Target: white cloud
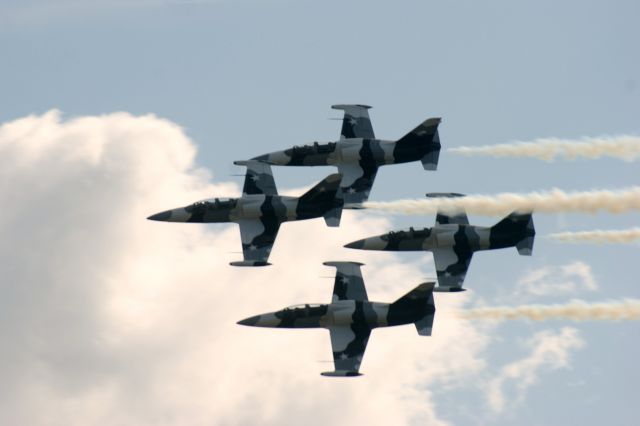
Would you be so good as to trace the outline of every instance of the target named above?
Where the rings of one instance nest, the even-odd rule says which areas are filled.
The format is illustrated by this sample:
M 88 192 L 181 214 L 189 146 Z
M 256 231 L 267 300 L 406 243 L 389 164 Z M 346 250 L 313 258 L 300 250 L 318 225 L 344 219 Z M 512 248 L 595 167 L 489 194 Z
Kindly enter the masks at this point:
M 419 337 L 411 326 L 374 331 L 362 367 L 365 377 L 331 380 L 318 375 L 332 366 L 315 361 L 332 359 L 329 338 L 325 330 L 271 330 L 236 326 L 235 320 L 301 302 L 330 301 L 331 279 L 320 278 L 334 272 L 320 264 L 326 260 L 357 260 L 368 264 L 363 270 L 372 300 L 393 301 L 421 282 L 423 265 L 402 264 L 395 255 L 344 250 L 342 244 L 391 226 L 387 219 L 346 211 L 340 229 L 327 228 L 321 219 L 283 225 L 268 268 L 232 268 L 227 262 L 240 258 L 240 241 L 237 226 L 158 223 L 145 220 L 149 214 L 215 195 L 234 195 L 240 191 L 236 183 L 210 183 L 210 173 L 194 166 L 195 148 L 177 125 L 151 115 L 138 117 L 120 113 L 61 121 L 59 111 L 8 122 L 0 127 L 0 194 L 6 207 L 0 211 L 0 267 L 2 273 L 0 309 L 0 424 L 58 425 L 133 425 L 297 423 L 313 424 L 365 422 L 369 424 L 445 423 L 436 412 L 429 384 L 456 382 L 481 370 L 485 364 L 480 355 L 489 342 L 489 335 L 467 321 L 456 319 L 454 311 L 466 302 L 468 295 L 437 294 L 438 313 L 432 338 Z
M 577 293 L 583 291 L 595 291 L 598 287 L 596 280 L 589 265 L 581 261 L 576 261 L 568 264 L 556 266 L 544 266 L 540 268 L 527 271 L 524 276 L 518 280 L 516 292 L 519 294 L 524 293 L 537 296 L 549 295 L 570 294 Z
M 564 327 L 557 333 L 550 331 L 539 332 L 526 342 L 526 346 L 530 348 L 531 352 L 528 356 L 504 366 L 496 377 L 490 380 L 488 387 L 487 400 L 490 408 L 495 412 L 502 412 L 506 405 L 521 402 L 527 389 L 537 382 L 541 370 L 555 370 L 568 367 L 570 352 L 579 349 L 585 344 L 578 334 L 577 328 Z M 511 383 L 515 389 L 515 398 L 508 401 L 506 395 L 505 387 Z

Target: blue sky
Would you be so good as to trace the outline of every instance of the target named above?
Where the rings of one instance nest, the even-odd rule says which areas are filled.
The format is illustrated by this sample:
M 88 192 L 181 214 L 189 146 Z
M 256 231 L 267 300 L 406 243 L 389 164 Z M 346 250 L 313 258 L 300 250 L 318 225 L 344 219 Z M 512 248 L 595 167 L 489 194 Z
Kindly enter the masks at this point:
M 443 117 L 440 134 L 443 147 L 438 172 L 425 172 L 419 163 L 382 168 L 370 199 L 420 198 L 427 192 L 498 193 L 508 191 L 614 189 L 638 185 L 638 164 L 611 159 L 544 162 L 532 159 L 468 158 L 445 152 L 447 147 L 501 143 L 545 137 L 569 138 L 640 133 L 640 55 L 638 51 L 640 6 L 636 1 L 438 2 L 410 1 L 387 2 L 235 1 L 177 1 L 91 2 L 33 0 L 0 3 L 0 51 L 4 53 L 0 73 L 0 115 L 3 123 L 56 108 L 69 118 L 125 111 L 137 116 L 150 113 L 178 124 L 197 147 L 196 165 L 210 170 L 212 184 L 240 180 L 229 175 L 243 172 L 231 162 L 315 140 L 326 141 L 339 137 L 338 115 L 328 107 L 335 103 L 363 103 L 375 106 L 370 112 L 376 136 L 396 140 L 430 115 Z M 527 355 L 529 338 L 539 332 L 557 333 L 567 326 L 576 329 L 584 345 L 572 351 L 567 365 L 542 371 L 519 402 L 496 414 L 486 408 L 482 373 L 465 383 L 429 381 L 428 390 L 439 419 L 453 424 L 529 424 L 598 423 L 633 424 L 639 413 L 634 401 L 640 376 L 636 364 L 640 354 L 637 323 L 569 323 L 561 321 L 529 323 L 523 321 L 500 324 L 491 329 L 492 340 L 483 351 L 487 375 L 498 374 L 501 367 Z M 595 301 L 640 297 L 635 268 L 639 246 L 567 245 L 545 239 L 543 235 L 564 230 L 619 229 L 637 226 L 637 213 L 621 215 L 600 214 L 537 215 L 535 221 L 538 233 L 533 258 L 520 257 L 513 249 L 476 255 L 465 284 L 472 290 L 470 304 L 561 303 L 573 298 Z M 559 272 L 563 266 L 578 263 L 588 266 L 598 290 L 577 289 L 537 296 L 522 291 L 521 281 L 534 272 L 548 267 L 555 279 L 570 279 Z M 276 182 L 285 189 L 307 186 L 333 171 L 329 168 L 275 168 Z M 431 256 L 419 253 L 393 258 L 393 262 L 416 265 L 423 277 L 433 273 Z M 433 216 L 387 217 L 391 228 L 432 225 Z M 169 208 L 193 201 L 178 193 Z M 500 218 L 472 217 L 473 223 L 491 224 Z M 401 295 L 412 285 L 395 285 L 389 292 Z M 299 284 L 281 281 L 279 295 Z M 363 228 L 361 238 L 388 230 Z M 298 335 L 277 337 L 282 344 L 291 344 Z M 253 313 L 279 308 L 279 300 Z M 373 254 L 367 263 L 392 259 Z

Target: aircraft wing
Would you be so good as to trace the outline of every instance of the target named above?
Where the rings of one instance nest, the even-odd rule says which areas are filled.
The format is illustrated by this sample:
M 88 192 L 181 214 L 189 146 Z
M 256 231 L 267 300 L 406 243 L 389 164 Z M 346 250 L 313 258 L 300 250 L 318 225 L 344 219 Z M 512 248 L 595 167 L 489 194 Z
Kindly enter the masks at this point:
M 339 171 L 343 176 L 340 186 L 341 196 L 343 197 L 345 205 L 354 204 L 359 204 L 367 201 L 377 173 L 378 167 L 372 166 L 364 168 L 358 163 L 342 163 L 337 165 Z
M 340 104 L 342 105 L 332 105 L 332 108 L 338 110 L 343 110 L 344 114 L 341 132 L 341 140 L 345 139 L 354 138 L 374 139 L 375 138 L 368 111 L 371 107 L 366 105 Z
M 352 262 L 333 261 L 322 263 L 327 266 L 333 266 L 337 268 L 335 277 L 332 301 L 345 300 L 367 301 L 368 297 L 361 272 L 362 263 Z
M 247 161 L 235 161 L 234 164 L 248 167 L 247 168 L 243 190 L 243 194 L 249 195 L 254 194 L 277 195 L 277 191 L 272 172 L 271 167 L 269 164 L 253 160 L 249 160 Z
M 245 219 L 239 221 L 244 260 L 240 262 L 232 262 L 231 265 L 238 266 L 264 266 L 269 265 L 268 259 L 280 227 L 279 223 L 265 225 L 261 220 L 255 220 Z
M 336 326 L 329 328 L 334 362 L 334 371 L 323 372 L 322 375 L 342 377 L 349 376 L 356 376 L 360 375 L 359 370 L 371 331 L 367 326 L 359 327 L 355 327 L 351 326 Z
M 462 287 L 469 266 L 472 258 L 473 252 L 470 250 L 463 250 L 456 246 L 452 248 L 437 248 L 433 250 L 434 260 L 435 263 L 439 286 L 443 287 L 458 288 Z
M 436 224 L 449 224 L 468 225 L 469 223 L 467 215 L 464 211 L 454 214 L 446 214 L 439 210 L 436 217 Z M 456 193 L 428 193 L 425 195 L 429 198 L 453 198 L 464 197 L 464 194 Z

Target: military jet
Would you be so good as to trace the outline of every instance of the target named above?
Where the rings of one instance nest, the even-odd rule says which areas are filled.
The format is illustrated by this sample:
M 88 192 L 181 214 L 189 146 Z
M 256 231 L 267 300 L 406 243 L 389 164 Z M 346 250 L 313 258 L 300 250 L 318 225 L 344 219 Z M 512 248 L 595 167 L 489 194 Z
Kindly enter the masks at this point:
M 535 234 L 532 215 L 514 212 L 492 227 L 487 227 L 470 225 L 465 212 L 449 215 L 439 211 L 436 217 L 436 225 L 431 228 L 402 230 L 360 240 L 349 243 L 344 247 L 365 250 L 405 251 L 429 251 L 433 253 L 439 285 L 444 291 L 460 291 L 474 252 L 511 247 L 515 246 L 520 255 L 531 255 Z M 457 197 L 463 194 L 447 193 L 430 193 L 428 197 Z
M 341 261 L 324 262 L 325 265 L 337 268 L 334 284 L 332 300 L 330 304 L 308 304 L 292 306 L 275 312 L 255 316 L 239 321 L 237 324 L 260 327 L 287 328 L 327 328 L 330 334 L 334 363 L 334 371 L 323 372 L 321 375 L 339 377 L 361 375 L 359 369 L 371 332 L 374 328 L 401 325 L 414 323 L 419 335 L 431 336 L 435 312 L 433 294 L 435 282 L 422 283 L 405 295 L 392 303 L 369 302 L 360 268 L 361 263 Z
M 328 226 L 339 227 L 342 210 L 343 200 L 336 197 L 341 179 L 341 174 L 331 174 L 300 197 L 282 196 L 278 195 L 270 166 L 266 163 L 255 161 L 237 161 L 233 164 L 247 166 L 242 198 L 217 198 L 197 202 L 188 206 L 165 211 L 148 217 L 149 220 L 172 222 L 215 223 L 235 222 L 239 223 L 244 260 L 229 263 L 234 266 L 268 266 L 268 258 L 282 222 L 315 218 L 323 216 Z
M 346 104 L 348 105 L 332 105 L 333 109 L 344 111 L 340 140 L 336 142 L 322 143 L 315 142 L 311 145 L 296 146 L 292 148 L 255 157 L 254 160 L 264 161 L 272 165 L 293 166 L 315 166 L 332 165 L 338 167 L 338 172 L 343 175 L 341 187 L 346 208 L 357 208 L 368 199 L 378 168 L 382 165 L 421 161 L 425 170 L 436 170 L 441 146 L 439 139 L 438 128 L 441 118 L 429 118 L 403 137 L 396 141 L 381 140 L 375 138 L 368 111 L 371 106 Z

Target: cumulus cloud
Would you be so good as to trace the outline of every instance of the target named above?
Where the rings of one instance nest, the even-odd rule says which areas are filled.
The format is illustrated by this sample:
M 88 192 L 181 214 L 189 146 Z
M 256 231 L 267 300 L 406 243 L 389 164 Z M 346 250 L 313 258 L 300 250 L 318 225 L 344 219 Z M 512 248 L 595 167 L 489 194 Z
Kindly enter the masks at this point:
M 527 271 L 517 282 L 516 292 L 519 294 L 525 293 L 537 296 L 563 294 L 567 294 L 585 291 L 595 291 L 598 287 L 596 279 L 589 265 L 581 261 L 576 261 L 568 264 L 556 266 L 545 266 Z
M 549 331 L 538 332 L 530 339 L 526 341 L 525 346 L 530 349 L 530 354 L 521 359 L 505 365 L 496 376 L 489 381 L 488 390 L 486 394 L 488 405 L 495 412 L 502 412 L 507 404 L 520 402 L 524 397 L 526 390 L 537 382 L 541 371 L 555 370 L 568 367 L 571 352 L 581 348 L 584 344 L 576 328 L 564 327 L 559 332 Z M 514 388 L 515 394 L 515 399 L 508 401 L 507 394 L 514 396 L 514 392 L 506 392 L 505 387 Z
M 630 162 L 640 157 L 640 137 L 632 135 L 620 135 L 618 136 L 588 137 L 577 140 L 571 140 L 555 138 L 542 138 L 527 142 L 519 141 L 503 144 L 479 146 L 465 146 L 448 149 L 448 151 L 468 156 L 515 157 L 524 157 L 535 158 L 547 161 L 552 161 L 556 158 L 571 160 L 578 158 L 597 159 L 605 157 L 610 157 Z
M 432 338 L 419 337 L 412 326 L 374 331 L 362 367 L 365 376 L 351 380 L 332 380 L 320 376 L 331 356 L 329 336 L 325 330 L 271 330 L 236 326 L 236 320 L 296 303 L 329 301 L 333 281 L 323 278 L 334 271 L 321 265 L 324 260 L 355 260 L 368 264 L 363 270 L 372 300 L 393 301 L 422 281 L 423 265 L 402 263 L 394 254 L 355 252 L 342 248 L 343 244 L 390 225 L 387 219 L 346 211 L 340 229 L 327 228 L 321 219 L 283 225 L 271 257 L 274 266 L 254 269 L 229 267 L 228 262 L 239 257 L 240 241 L 237 225 L 172 224 L 146 221 L 149 214 L 212 196 L 231 196 L 240 193 L 237 184 L 213 180 L 209 172 L 194 165 L 195 146 L 177 125 L 152 115 L 138 117 L 123 113 L 63 120 L 57 110 L 42 115 L 27 117 L 0 125 L 0 193 L 5 207 L 0 214 L 0 268 L 2 272 L 0 308 L 0 424 L 58 425 L 176 425 L 283 423 L 325 424 L 329 423 L 446 424 L 435 408 L 429 384 L 454 381 L 483 369 L 482 352 L 490 340 L 487 333 L 452 313 L 466 302 L 468 295 L 437 295 L 438 314 Z

